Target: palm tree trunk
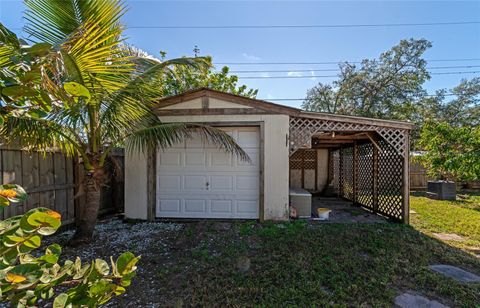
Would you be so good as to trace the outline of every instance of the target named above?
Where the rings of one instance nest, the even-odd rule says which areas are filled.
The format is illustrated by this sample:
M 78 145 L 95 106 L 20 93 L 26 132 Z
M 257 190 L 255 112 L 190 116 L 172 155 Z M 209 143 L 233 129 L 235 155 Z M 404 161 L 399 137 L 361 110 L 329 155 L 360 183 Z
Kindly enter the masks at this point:
M 103 182 L 104 172 L 103 168 L 99 169 L 95 169 L 90 171 L 86 171 L 86 175 L 83 184 L 86 197 L 86 203 L 79 209 L 79 213 L 76 213 L 76 231 L 69 244 L 75 246 L 88 243 L 92 241 L 94 231 L 98 215 L 101 198 L 101 189 Z

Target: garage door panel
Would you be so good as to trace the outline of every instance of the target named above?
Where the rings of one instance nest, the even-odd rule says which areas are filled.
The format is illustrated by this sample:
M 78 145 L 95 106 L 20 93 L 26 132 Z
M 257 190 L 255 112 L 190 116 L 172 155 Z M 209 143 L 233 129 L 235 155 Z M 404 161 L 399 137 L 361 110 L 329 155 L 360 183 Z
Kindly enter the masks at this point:
M 157 216 L 161 217 L 200 218 L 239 218 L 243 219 L 258 218 L 259 210 L 259 128 L 246 127 L 248 128 L 224 128 L 228 133 L 242 146 L 252 159 L 252 163 L 242 161 L 235 156 L 220 149 L 215 145 L 204 144 L 199 140 L 187 141 L 183 145 L 158 152 L 157 165 Z
M 185 154 L 185 167 L 194 166 L 205 166 L 206 160 L 205 161 L 206 155 L 206 153 L 200 150 L 196 151 L 186 151 Z
M 238 133 L 238 138 L 237 142 L 241 147 L 245 149 L 252 148 L 258 148 L 259 140 L 259 135 L 257 131 L 241 131 L 239 132 Z
M 232 175 L 212 175 L 214 176 L 210 176 L 209 185 L 210 183 L 209 188 L 212 192 L 219 191 L 224 191 L 233 192 L 233 185 L 234 179 Z
M 177 199 L 176 200 L 168 199 L 159 199 L 157 203 L 157 212 L 159 210 L 163 212 L 178 213 L 182 212 L 181 211 L 181 200 Z
M 258 176 L 237 176 L 236 179 L 236 191 L 243 191 L 247 190 L 252 191 L 258 191 L 259 183 L 259 181 Z
M 183 176 L 184 184 L 183 188 L 185 192 L 192 191 L 201 191 L 206 189 L 207 177 L 202 175 L 185 175 L 187 176 Z
M 172 150 L 171 151 L 167 151 L 162 153 L 160 156 L 160 164 L 163 166 L 177 166 L 177 167 L 182 165 L 182 158 L 183 154 L 181 152 Z
M 206 200 L 193 200 L 188 199 L 184 200 L 184 208 L 186 213 L 204 213 L 206 210 Z
M 239 213 L 243 213 L 258 214 L 258 200 L 236 200 L 237 206 L 237 212 Z
M 228 155 L 223 151 L 217 151 L 213 150 L 208 152 L 209 160 L 209 166 L 214 167 L 233 167 L 232 165 L 233 159 L 232 155 Z
M 259 153 L 259 149 L 244 149 L 244 150 L 248 155 L 250 159 L 250 161 L 246 161 L 241 159 L 240 157 L 236 157 L 237 163 L 237 165 L 243 167 L 247 167 L 259 169 L 259 160 L 260 156 Z
M 219 213 L 232 213 L 233 205 L 233 201 L 231 200 L 211 200 L 211 212 L 212 214 Z
M 182 177 L 179 175 L 158 175 L 157 178 L 158 187 L 160 191 L 170 191 L 177 192 L 181 190 L 181 185 Z
M 203 138 L 200 135 L 196 136 L 195 135 L 191 138 L 187 139 L 185 143 L 186 144 L 186 148 L 197 148 L 201 149 L 204 148 Z

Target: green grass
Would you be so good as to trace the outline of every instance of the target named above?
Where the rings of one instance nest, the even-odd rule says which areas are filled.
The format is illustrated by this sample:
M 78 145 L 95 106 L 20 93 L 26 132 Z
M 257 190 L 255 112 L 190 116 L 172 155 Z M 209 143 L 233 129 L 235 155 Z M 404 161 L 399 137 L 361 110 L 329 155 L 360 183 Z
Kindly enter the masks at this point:
M 480 250 L 480 196 L 472 194 L 461 194 L 456 201 L 439 201 L 420 196 L 411 196 L 411 209 L 418 213 L 411 215 L 411 224 L 418 230 L 428 235 L 432 235 L 432 233 L 449 233 L 458 234 L 466 239 L 463 241 L 449 241 L 450 245 L 466 249 L 476 248 Z
M 480 285 L 466 285 L 451 280 L 429 270 L 428 265 L 438 263 L 453 264 L 480 273 L 480 262 L 466 253 L 422 234 L 409 226 L 394 224 L 326 224 L 313 226 L 302 223 L 270 224 L 252 226 L 238 238 L 218 236 L 209 239 L 209 249 L 216 252 L 208 261 L 194 250 L 189 256 L 198 264 L 188 283 L 192 305 L 209 306 L 283 306 L 287 305 L 310 306 L 320 306 L 335 305 L 339 307 L 364 306 L 391 307 L 394 297 L 404 291 L 413 290 L 449 305 L 464 307 L 473 307 L 480 302 Z M 251 259 L 251 270 L 245 274 L 236 270 L 235 263 L 237 259 L 245 256 Z M 244 225 L 238 225 L 237 230 L 239 235 Z M 247 249 L 236 249 L 238 245 Z
M 418 196 L 413 196 L 411 206 L 419 214 L 412 214 L 412 226 L 393 223 L 359 224 L 322 224 L 297 221 L 290 223 L 274 223 L 240 222 L 232 225 L 230 230 L 216 230 L 211 226 L 200 223 L 183 228 L 175 239 L 168 263 L 159 265 L 147 271 L 154 274 L 154 284 L 159 298 L 154 300 L 150 296 L 140 301 L 145 304 L 154 301 L 161 306 L 174 306 L 180 302 L 188 306 L 246 306 L 275 307 L 293 306 L 308 307 L 316 306 L 345 307 L 392 307 L 395 297 L 409 290 L 413 291 L 452 307 L 480 307 L 480 284 L 464 284 L 443 276 L 429 269 L 432 264 L 450 264 L 480 274 L 480 260 L 465 248 L 480 244 L 480 225 L 479 196 L 468 196 L 463 201 L 451 202 L 434 201 Z M 466 238 L 466 243 L 445 243 L 430 235 L 437 232 L 458 234 Z M 238 271 L 237 262 L 249 258 L 252 264 L 247 272 Z M 152 246 L 152 254 L 144 257 L 143 262 L 157 261 L 157 253 Z M 131 290 L 134 297 L 138 299 L 141 292 Z M 143 285 L 139 283 L 138 288 L 143 289 Z

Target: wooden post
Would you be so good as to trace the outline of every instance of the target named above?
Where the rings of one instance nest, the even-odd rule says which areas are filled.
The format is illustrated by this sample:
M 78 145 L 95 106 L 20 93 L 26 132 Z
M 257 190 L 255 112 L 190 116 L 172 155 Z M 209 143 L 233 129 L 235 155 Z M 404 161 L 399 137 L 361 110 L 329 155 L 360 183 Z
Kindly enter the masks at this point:
M 352 198 L 353 204 L 357 204 L 358 192 L 358 146 L 356 141 L 354 142 L 353 153 L 353 190 L 353 194 Z
M 343 197 L 343 147 L 340 147 L 339 152 L 339 197 Z
M 327 158 L 327 187 L 329 186 L 332 180 L 333 176 L 333 170 L 332 161 L 333 163 L 332 157 L 332 153 L 331 149 L 327 149 L 328 153 Z
M 147 154 L 147 167 L 148 165 L 147 172 L 147 220 L 151 221 L 155 220 L 156 216 L 156 184 L 157 168 L 156 164 L 157 160 L 156 158 L 157 152 L 155 148 L 149 148 Z
M 410 157 L 410 144 L 409 131 L 406 132 L 405 141 L 403 159 L 403 199 L 402 197 L 403 203 L 403 221 L 405 224 L 409 224 L 409 199 L 410 187 L 409 179 Z
M 314 171 L 315 181 L 315 185 L 314 190 L 317 191 L 318 189 L 318 154 L 318 150 L 313 150 L 315 153 L 315 162 L 314 160 L 315 167 Z
M 372 158 L 373 160 L 372 181 L 373 212 L 376 213 L 378 212 L 378 177 L 379 173 L 378 154 L 379 152 L 377 147 L 373 146 L 373 154 Z
M 264 181 L 264 175 L 265 155 L 264 157 L 265 149 L 265 129 L 264 122 L 259 122 L 260 139 L 259 143 L 260 147 L 259 160 L 259 167 L 260 171 L 259 178 L 260 176 L 259 191 L 259 217 L 260 223 L 264 221 L 265 217 L 264 186 L 265 188 Z M 286 144 L 287 150 L 289 145 L 288 142 L 288 134 L 286 137 Z M 287 175 L 290 177 L 290 170 Z M 288 204 L 286 204 L 287 209 L 288 211 Z M 290 183 L 290 178 L 289 181 Z
M 301 152 L 301 188 L 305 189 L 305 155 L 306 151 L 302 149 Z

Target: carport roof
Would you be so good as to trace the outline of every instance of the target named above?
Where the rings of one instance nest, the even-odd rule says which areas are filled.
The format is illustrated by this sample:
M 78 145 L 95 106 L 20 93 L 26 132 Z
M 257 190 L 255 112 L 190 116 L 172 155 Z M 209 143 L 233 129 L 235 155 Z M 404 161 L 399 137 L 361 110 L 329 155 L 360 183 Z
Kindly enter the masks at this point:
M 364 117 L 342 115 L 338 115 L 329 113 L 315 112 L 311 112 L 292 107 L 282 105 L 263 100 L 249 98 L 207 88 L 200 88 L 198 89 L 192 90 L 176 95 L 164 98 L 159 101 L 155 109 L 159 109 L 168 106 L 198 98 L 205 97 L 210 97 L 227 101 L 243 105 L 250 107 L 254 107 L 272 113 L 281 114 L 285 114 L 290 116 L 325 120 L 373 125 L 378 126 L 411 130 L 415 125 L 409 122 L 379 119 Z

